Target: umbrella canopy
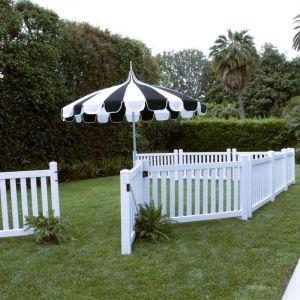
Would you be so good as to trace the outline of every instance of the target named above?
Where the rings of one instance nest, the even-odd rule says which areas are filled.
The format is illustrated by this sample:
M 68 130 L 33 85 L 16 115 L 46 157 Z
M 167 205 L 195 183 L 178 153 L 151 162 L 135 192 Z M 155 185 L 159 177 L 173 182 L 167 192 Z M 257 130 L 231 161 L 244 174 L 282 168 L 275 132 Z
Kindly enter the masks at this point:
M 94 92 L 66 106 L 62 110 L 62 117 L 63 121 L 74 121 L 78 123 L 82 122 L 97 122 L 101 123 L 114 122 L 121 122 L 125 119 L 129 122 L 133 122 L 133 137 L 134 151 L 133 158 L 135 161 L 135 122 L 140 120 L 147 121 L 154 119 L 160 121 L 164 121 L 170 119 L 176 119 L 180 117 L 186 119 L 193 117 L 193 115 L 203 115 L 207 112 L 204 104 L 190 97 L 176 91 L 166 88 L 147 84 L 142 82 L 137 79 L 133 72 L 130 63 L 130 69 L 128 79 L 122 84 Z

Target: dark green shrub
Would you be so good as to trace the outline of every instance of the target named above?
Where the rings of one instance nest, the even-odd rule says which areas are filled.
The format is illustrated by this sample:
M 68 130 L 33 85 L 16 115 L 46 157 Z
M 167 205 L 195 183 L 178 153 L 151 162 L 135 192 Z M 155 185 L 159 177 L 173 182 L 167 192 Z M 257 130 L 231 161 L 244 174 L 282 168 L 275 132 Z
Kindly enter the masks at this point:
M 300 148 L 297 149 L 299 150 L 296 150 L 295 156 L 296 164 L 300 164 Z
M 139 204 L 139 213 L 136 215 L 135 224 L 136 240 L 147 240 L 156 243 L 160 240 L 169 240 L 171 233 L 171 224 L 173 223 L 166 215 L 162 215 L 162 208 L 161 204 L 158 208 L 155 208 L 153 200 L 148 203 L 142 204 L 144 205 Z
M 48 217 L 43 216 L 41 211 L 38 216 L 32 216 L 30 217 L 26 216 L 26 221 L 25 225 L 28 227 L 24 230 L 29 230 L 30 228 L 34 228 L 34 239 L 36 243 L 50 242 L 52 241 L 58 243 L 62 243 L 67 241 L 72 238 L 70 231 L 70 225 L 64 221 L 61 217 L 54 217 L 54 210 L 48 212 Z
M 63 164 L 59 165 L 59 180 L 62 181 L 76 180 L 107 176 L 119 175 L 121 169 L 127 168 L 125 169 L 131 168 L 132 164 L 131 158 L 127 157 L 122 157 L 111 157 L 99 159 L 99 161 L 88 161 L 88 160 L 73 162 L 75 163 Z
M 190 121 L 182 121 L 180 125 L 180 136 L 175 144 L 177 148 L 181 148 L 186 151 L 223 151 L 228 148 L 235 148 L 241 151 L 254 151 L 277 150 L 294 146 L 296 142 L 294 136 L 290 133 L 284 120 L 280 119 L 252 119 L 238 120 L 232 119 L 228 120 L 212 118 L 198 118 Z

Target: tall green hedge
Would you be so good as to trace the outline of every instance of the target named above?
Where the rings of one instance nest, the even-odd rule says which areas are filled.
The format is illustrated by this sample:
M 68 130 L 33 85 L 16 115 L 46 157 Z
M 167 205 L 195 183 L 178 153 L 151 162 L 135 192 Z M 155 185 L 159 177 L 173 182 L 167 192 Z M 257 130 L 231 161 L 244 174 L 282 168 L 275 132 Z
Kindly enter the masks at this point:
M 176 146 L 185 150 L 186 151 L 223 151 L 227 148 L 235 148 L 242 151 L 253 151 L 276 150 L 286 147 L 295 145 L 295 139 L 292 134 L 289 133 L 285 121 L 280 119 L 263 119 L 229 120 L 204 118 L 181 122 Z

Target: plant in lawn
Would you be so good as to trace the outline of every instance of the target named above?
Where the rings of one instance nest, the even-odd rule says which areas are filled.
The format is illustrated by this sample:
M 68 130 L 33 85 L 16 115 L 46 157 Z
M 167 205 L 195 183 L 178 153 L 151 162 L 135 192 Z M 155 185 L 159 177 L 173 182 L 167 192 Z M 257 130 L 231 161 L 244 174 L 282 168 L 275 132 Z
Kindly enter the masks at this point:
M 153 200 L 149 203 L 139 204 L 139 211 L 136 215 L 135 221 L 135 225 L 136 239 L 141 240 L 148 240 L 155 243 L 162 239 L 169 240 L 171 233 L 171 225 L 173 222 L 166 215 L 162 215 L 162 207 L 161 205 L 156 209 Z
M 40 211 L 38 216 L 26 216 L 26 224 L 25 222 L 26 229 L 24 230 L 28 230 L 33 227 L 34 233 L 34 240 L 38 243 L 48 242 L 53 241 L 58 243 L 62 243 L 74 238 L 71 235 L 69 228 L 71 226 L 60 217 L 54 217 L 54 210 L 49 211 L 47 216 L 44 216 Z

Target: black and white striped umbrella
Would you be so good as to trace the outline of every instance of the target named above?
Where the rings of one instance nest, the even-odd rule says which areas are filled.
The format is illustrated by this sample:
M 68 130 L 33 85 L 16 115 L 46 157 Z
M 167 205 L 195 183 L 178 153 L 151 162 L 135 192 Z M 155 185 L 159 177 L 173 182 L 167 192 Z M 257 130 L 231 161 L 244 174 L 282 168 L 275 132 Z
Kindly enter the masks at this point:
M 204 104 L 190 97 L 173 90 L 157 86 L 144 83 L 138 80 L 134 74 L 130 65 L 129 78 L 122 84 L 94 92 L 66 106 L 62 110 L 62 117 L 63 121 L 74 121 L 78 123 L 82 122 L 92 122 L 107 123 L 108 121 L 117 122 L 121 122 L 125 119 L 129 122 L 133 122 L 133 129 L 134 159 L 136 150 L 135 141 L 135 122 L 140 120 L 149 121 L 153 119 L 160 121 L 164 121 L 170 119 L 176 119 L 180 117 L 186 119 L 193 117 L 193 115 L 205 115 L 206 109 Z

